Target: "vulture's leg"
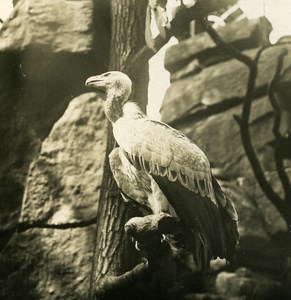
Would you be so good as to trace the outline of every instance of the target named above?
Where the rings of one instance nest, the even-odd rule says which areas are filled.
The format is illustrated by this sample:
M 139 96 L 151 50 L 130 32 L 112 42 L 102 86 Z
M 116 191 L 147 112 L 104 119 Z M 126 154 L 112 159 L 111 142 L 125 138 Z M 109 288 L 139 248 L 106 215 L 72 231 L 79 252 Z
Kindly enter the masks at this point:
M 152 209 L 153 213 L 156 215 L 163 213 L 167 214 L 177 219 L 179 219 L 178 218 L 174 210 L 165 196 L 154 179 L 151 179 L 151 185 L 152 193 L 148 198 L 148 200 Z M 167 240 L 166 234 L 162 234 L 161 242 Z
M 170 204 L 166 197 L 163 193 L 154 179 L 152 177 L 151 181 L 151 185 L 152 193 L 148 198 L 151 208 L 154 214 L 158 214 L 163 213 L 168 214 L 174 218 L 178 219 L 178 217 L 175 211 L 171 205 Z

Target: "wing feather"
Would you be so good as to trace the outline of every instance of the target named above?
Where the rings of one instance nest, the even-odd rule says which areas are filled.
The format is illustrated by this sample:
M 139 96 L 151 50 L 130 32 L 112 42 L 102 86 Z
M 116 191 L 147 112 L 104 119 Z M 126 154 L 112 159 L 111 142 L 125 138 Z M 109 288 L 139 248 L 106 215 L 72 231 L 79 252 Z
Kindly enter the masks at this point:
M 217 205 L 214 195 L 211 182 L 211 173 L 209 161 L 201 149 L 180 132 L 161 122 L 151 120 L 145 117 L 135 118 L 131 118 L 124 116 L 115 122 L 113 130 L 115 138 L 120 146 L 126 153 L 131 163 L 138 169 L 154 175 L 165 176 L 172 182 L 178 181 L 188 189 L 196 193 L 198 192 L 202 197 L 206 196 L 210 199 Z
M 111 170 L 114 178 L 116 182 L 122 193 L 123 199 L 126 201 L 133 200 L 142 205 L 150 208 L 148 201 L 148 197 L 147 192 L 151 194 L 151 184 L 150 180 L 148 176 L 142 172 L 140 172 L 133 168 L 123 153 L 119 148 L 114 148 L 109 156 L 109 161 Z

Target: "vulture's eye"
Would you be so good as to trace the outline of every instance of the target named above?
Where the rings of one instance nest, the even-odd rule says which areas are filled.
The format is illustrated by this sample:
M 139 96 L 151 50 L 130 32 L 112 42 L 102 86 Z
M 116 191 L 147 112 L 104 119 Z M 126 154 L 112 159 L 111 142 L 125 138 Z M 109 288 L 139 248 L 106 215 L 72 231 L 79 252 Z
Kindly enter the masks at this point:
M 106 73 L 105 72 L 104 77 L 108 77 L 110 74 L 111 73 Z

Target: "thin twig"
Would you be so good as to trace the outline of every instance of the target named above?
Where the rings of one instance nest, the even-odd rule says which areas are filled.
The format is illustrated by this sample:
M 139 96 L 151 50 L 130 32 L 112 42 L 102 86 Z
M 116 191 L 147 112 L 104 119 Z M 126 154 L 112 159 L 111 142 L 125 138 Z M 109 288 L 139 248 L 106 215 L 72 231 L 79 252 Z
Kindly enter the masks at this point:
M 269 99 L 272 106 L 274 110 L 274 118 L 273 133 L 276 139 L 276 141 L 274 153 L 277 172 L 282 184 L 284 191 L 286 200 L 290 198 L 290 183 L 289 178 L 286 172 L 284 167 L 283 158 L 280 152 L 280 141 L 285 138 L 281 135 L 279 130 L 281 121 L 281 115 L 280 108 L 276 100 L 275 96 L 275 92 L 276 86 L 280 77 L 281 72 L 283 65 L 284 58 L 288 53 L 285 47 L 281 52 L 278 57 L 278 61 L 276 69 L 273 77 L 269 84 L 268 91 Z
M 279 79 L 282 67 L 283 61 L 284 56 L 287 54 L 286 49 L 283 49 L 279 55 L 276 69 L 272 79 L 271 80 L 268 87 L 268 93 L 270 102 L 274 110 L 274 118 L 273 133 L 276 139 L 280 141 L 281 135 L 279 129 L 281 121 L 280 107 L 279 106 L 277 101 L 275 97 L 275 91 L 278 80 Z
M 62 230 L 76 228 L 87 227 L 91 225 L 95 225 L 97 217 L 90 218 L 92 219 L 82 221 L 63 223 L 56 224 L 52 223 L 46 223 L 43 221 L 32 221 L 30 222 L 26 221 L 22 221 L 16 224 L 8 229 L 4 230 L 0 230 L 0 234 L 4 234 L 10 232 L 14 232 L 21 233 L 26 231 L 26 230 L 38 228 L 39 229 L 58 229 Z
M 200 24 L 204 27 L 205 30 L 209 35 L 215 43 L 217 46 L 221 48 L 227 52 L 233 57 L 245 64 L 250 68 L 253 68 L 255 62 L 250 57 L 245 55 L 240 52 L 234 47 L 223 40 L 211 25 L 205 18 L 200 18 L 202 19 L 199 19 Z
M 281 181 L 285 196 L 286 201 L 289 201 L 287 200 L 290 199 L 291 192 L 290 194 L 290 183 L 289 178 L 285 170 L 283 160 L 280 151 L 279 145 L 276 143 L 274 151 L 275 162 L 278 175 Z

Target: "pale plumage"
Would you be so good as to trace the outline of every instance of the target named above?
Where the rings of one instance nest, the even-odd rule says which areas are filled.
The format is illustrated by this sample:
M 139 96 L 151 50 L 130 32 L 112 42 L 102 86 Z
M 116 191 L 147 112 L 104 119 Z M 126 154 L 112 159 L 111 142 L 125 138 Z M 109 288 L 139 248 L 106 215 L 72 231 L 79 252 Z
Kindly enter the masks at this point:
M 129 157 L 135 167 L 139 169 L 142 168 L 149 173 L 155 175 L 166 176 L 171 181 L 179 180 L 183 186 L 195 192 L 199 192 L 203 196 L 207 196 L 215 202 L 211 182 L 211 173 L 209 163 L 204 153 L 192 142 L 184 135 L 165 124 L 148 119 L 145 115 L 140 112 L 138 106 L 134 103 L 129 102 L 124 105 L 124 113 L 122 117 L 117 120 L 113 127 L 114 137 L 123 150 Z M 127 109 L 129 105 L 131 109 L 129 114 Z
M 214 177 L 212 176 L 209 162 L 202 150 L 184 135 L 164 123 L 151 120 L 144 115 L 136 104 L 128 101 L 131 90 L 131 82 L 127 76 L 120 72 L 108 72 L 100 76 L 90 77 L 85 84 L 106 92 L 105 113 L 113 125 L 113 134 L 120 148 L 114 149 L 110 156 L 110 164 L 115 179 L 125 199 L 131 198 L 143 206 L 151 209 L 153 213 L 166 212 L 179 219 L 184 227 L 186 234 L 191 242 L 195 260 L 202 268 L 206 267 L 211 259 L 217 257 L 231 259 L 238 240 L 237 221 L 237 215 L 231 200 L 223 193 Z

